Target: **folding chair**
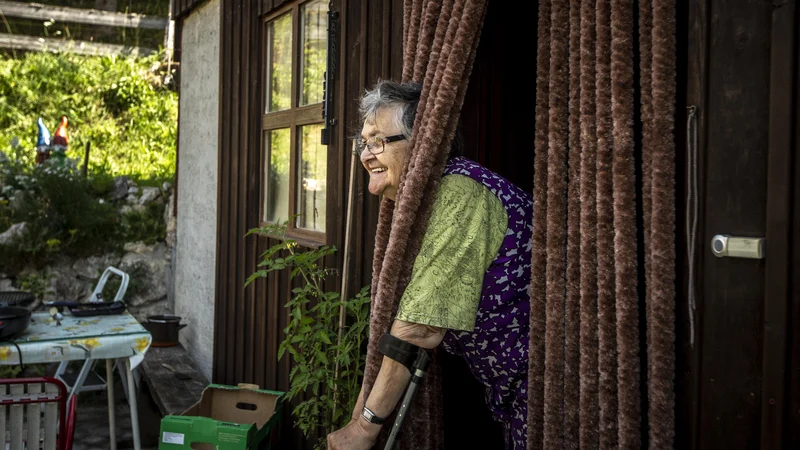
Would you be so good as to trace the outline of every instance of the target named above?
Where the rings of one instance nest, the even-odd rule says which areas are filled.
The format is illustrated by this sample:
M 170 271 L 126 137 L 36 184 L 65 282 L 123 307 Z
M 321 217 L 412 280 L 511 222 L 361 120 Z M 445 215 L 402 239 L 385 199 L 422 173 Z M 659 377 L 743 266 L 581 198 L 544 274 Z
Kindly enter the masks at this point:
M 72 450 L 75 427 L 76 403 L 75 396 L 69 400 L 66 387 L 60 380 L 50 377 L 37 377 L 33 378 L 0 379 L 0 435 L 3 448 L 14 450 Z
M 106 380 L 95 372 L 96 360 L 86 360 L 78 373 L 68 373 L 69 361 L 62 361 L 59 365 L 54 376 L 65 383 L 71 398 L 81 392 L 102 390 L 106 389 Z M 103 303 L 102 292 L 109 278 L 113 274 L 118 275 L 121 279 L 121 283 L 114 297 L 114 301 L 122 301 L 126 292 L 130 278 L 128 274 L 112 266 L 108 266 L 104 271 L 89 299 L 90 303 L 94 302 L 99 303 Z M 127 382 L 121 367 L 119 368 L 123 384 L 125 387 L 127 396 Z M 108 372 L 106 376 L 111 376 Z

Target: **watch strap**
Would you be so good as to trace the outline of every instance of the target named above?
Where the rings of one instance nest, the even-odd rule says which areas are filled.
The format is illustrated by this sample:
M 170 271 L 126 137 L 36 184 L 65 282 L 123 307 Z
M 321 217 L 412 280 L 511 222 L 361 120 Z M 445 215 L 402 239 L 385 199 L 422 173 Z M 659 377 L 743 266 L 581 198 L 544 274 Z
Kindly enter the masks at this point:
M 386 419 L 377 416 L 375 413 L 365 406 L 364 405 L 361 415 L 367 422 L 377 424 L 381 424 L 385 423 Z

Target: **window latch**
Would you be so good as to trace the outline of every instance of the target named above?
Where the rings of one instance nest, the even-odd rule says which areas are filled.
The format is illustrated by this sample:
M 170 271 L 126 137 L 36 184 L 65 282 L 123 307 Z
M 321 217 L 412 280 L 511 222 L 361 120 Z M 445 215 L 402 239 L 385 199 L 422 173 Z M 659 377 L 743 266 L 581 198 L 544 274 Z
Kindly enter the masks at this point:
M 321 145 L 329 145 L 331 138 L 331 128 L 336 124 L 336 120 L 333 116 L 333 82 L 335 78 L 336 68 L 337 46 L 336 40 L 338 27 L 337 22 L 339 15 L 338 11 L 331 10 L 329 5 L 328 17 L 327 38 L 327 56 L 326 69 L 323 82 L 323 111 L 324 127 L 321 131 Z

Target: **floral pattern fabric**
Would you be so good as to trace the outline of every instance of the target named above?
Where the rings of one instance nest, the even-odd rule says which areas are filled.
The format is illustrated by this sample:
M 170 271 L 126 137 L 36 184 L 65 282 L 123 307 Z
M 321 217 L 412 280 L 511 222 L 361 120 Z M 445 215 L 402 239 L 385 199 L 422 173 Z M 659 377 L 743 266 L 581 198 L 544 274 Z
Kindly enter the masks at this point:
M 448 162 L 445 173 L 465 175 L 482 184 L 500 200 L 508 216 L 507 229 L 500 250 L 483 277 L 483 287 L 474 329 L 470 331 L 448 330 L 442 343 L 444 349 L 465 359 L 472 373 L 486 388 L 486 400 L 495 420 L 503 424 L 506 431 L 506 449 L 525 449 L 527 430 L 527 392 L 530 294 L 533 204 L 531 195 L 497 174 L 466 158 L 456 157 Z
M 401 299 L 396 318 L 404 321 L 457 330 L 473 330 L 482 288 L 483 277 L 488 267 L 496 257 L 507 228 L 507 214 L 502 204 L 486 187 L 463 175 L 449 175 L 443 177 L 419 254 L 415 260 L 411 279 Z

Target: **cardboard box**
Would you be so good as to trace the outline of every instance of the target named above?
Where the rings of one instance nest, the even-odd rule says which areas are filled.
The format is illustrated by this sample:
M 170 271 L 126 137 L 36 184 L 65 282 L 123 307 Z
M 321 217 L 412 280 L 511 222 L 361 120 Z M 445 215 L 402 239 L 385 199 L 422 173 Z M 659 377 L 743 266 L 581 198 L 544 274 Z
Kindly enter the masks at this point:
M 231 386 L 211 384 L 203 392 L 200 401 L 179 415 L 168 415 L 162 419 L 159 440 L 159 450 L 188 450 L 193 449 L 238 450 L 271 449 L 277 445 L 280 421 L 282 417 L 283 392 L 263 390 L 254 385 Z

